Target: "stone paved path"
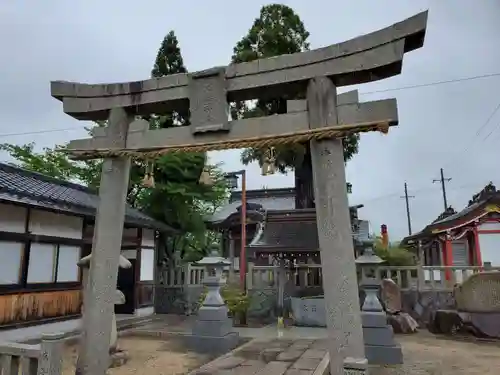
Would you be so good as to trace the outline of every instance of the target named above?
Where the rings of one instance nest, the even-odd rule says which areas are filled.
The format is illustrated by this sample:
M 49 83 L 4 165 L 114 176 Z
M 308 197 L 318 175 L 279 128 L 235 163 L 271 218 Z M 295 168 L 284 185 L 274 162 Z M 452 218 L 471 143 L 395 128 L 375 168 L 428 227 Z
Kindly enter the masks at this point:
M 189 375 L 313 375 L 325 356 L 327 352 L 325 339 L 277 339 L 255 339 L 232 352 L 213 361 L 193 372 Z

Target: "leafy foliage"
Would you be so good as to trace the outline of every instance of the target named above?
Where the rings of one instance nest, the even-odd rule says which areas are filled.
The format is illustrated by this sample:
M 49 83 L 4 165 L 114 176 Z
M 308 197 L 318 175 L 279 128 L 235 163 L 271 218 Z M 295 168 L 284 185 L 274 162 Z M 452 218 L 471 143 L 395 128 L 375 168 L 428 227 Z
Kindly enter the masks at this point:
M 246 314 L 249 308 L 250 304 L 250 296 L 244 291 L 243 291 L 239 285 L 230 283 L 223 286 L 220 290 L 221 295 L 228 308 L 230 315 L 234 317 L 240 315 L 240 316 Z M 202 305 L 204 300 L 206 297 L 207 292 L 206 290 L 201 293 L 198 302 L 198 306 Z
M 207 241 L 217 241 L 216 234 L 207 233 L 203 218 L 207 214 L 211 213 L 222 204 L 227 195 L 227 185 L 219 166 L 206 166 L 211 173 L 214 183 L 210 186 L 199 183 L 199 178 L 205 166 L 206 160 L 206 153 L 169 153 L 154 160 L 153 174 L 156 186 L 152 189 L 143 187 L 142 180 L 148 165 L 142 161 L 135 161 L 132 165 L 127 199 L 130 204 L 142 210 L 152 217 L 180 230 L 181 235 L 173 239 L 169 252 L 178 252 L 191 260 L 196 260 L 205 255 Z M 56 150 L 67 146 L 62 145 L 51 148 L 45 148 L 40 152 L 36 152 L 34 142 L 25 145 L 1 144 L 0 149 L 7 152 L 16 160 L 16 164 L 26 169 L 52 176 L 56 178 L 82 183 L 93 188 L 99 188 L 102 160 L 74 161 Z M 177 39 L 172 30 L 165 37 L 160 47 L 152 71 L 153 77 L 186 72 Z M 181 111 L 151 116 L 148 120 L 152 129 L 165 128 L 188 124 L 188 111 Z M 106 126 L 105 122 L 95 126 Z
M 376 237 L 374 245 L 374 253 L 384 260 L 388 266 L 410 266 L 415 265 L 415 256 L 405 248 L 399 247 L 397 243 L 389 244 L 388 248 L 384 248 L 381 237 Z
M 271 4 L 261 8 L 260 15 L 254 22 L 247 35 L 240 40 L 233 49 L 232 63 L 247 62 L 262 58 L 266 58 L 286 54 L 291 54 L 308 50 L 309 46 L 308 38 L 309 34 L 299 16 L 289 6 L 278 4 Z M 309 144 L 298 145 L 276 147 L 276 167 L 282 174 L 294 169 L 296 177 L 297 194 L 312 194 L 312 171 Z M 248 103 L 236 103 L 232 108 L 232 118 L 245 118 L 283 113 L 286 113 L 286 99 L 302 99 L 298 97 L 289 97 L 263 101 L 259 99 L 253 107 Z M 358 151 L 358 144 L 359 136 L 353 135 L 344 139 L 344 161 L 351 159 Z M 240 160 L 246 165 L 257 160 L 262 167 L 263 154 L 265 150 L 250 148 L 243 151 Z M 298 206 L 311 206 L 312 197 L 307 198 L 299 197 Z

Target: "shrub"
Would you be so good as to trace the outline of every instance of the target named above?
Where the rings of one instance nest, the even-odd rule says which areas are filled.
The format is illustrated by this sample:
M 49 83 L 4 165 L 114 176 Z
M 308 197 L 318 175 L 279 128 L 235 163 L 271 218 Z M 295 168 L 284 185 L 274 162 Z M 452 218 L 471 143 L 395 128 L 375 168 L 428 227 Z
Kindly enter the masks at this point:
M 229 312 L 231 316 L 235 316 L 241 314 L 245 314 L 248 310 L 250 303 L 250 298 L 246 292 L 242 290 L 239 286 L 227 284 L 221 287 L 221 295 L 228 308 Z M 201 294 L 198 301 L 198 308 L 202 305 L 207 293 L 207 290 L 204 290 Z

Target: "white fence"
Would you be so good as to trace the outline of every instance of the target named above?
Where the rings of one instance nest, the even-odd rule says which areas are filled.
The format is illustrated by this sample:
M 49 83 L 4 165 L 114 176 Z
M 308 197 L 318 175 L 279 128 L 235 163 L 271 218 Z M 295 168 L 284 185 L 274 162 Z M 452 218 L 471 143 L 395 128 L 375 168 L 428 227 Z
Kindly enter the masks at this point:
M 359 278 L 370 276 L 380 280 L 387 278 L 393 279 L 402 290 L 418 289 L 423 290 L 448 290 L 453 288 L 457 283 L 461 283 L 474 273 L 482 272 L 486 268 L 477 266 L 413 266 L 395 267 L 380 265 L 373 268 L 374 274 L 368 275 L 369 267 L 358 268 L 358 274 Z M 205 272 L 205 267 L 188 265 L 174 269 L 162 271 L 161 279 L 163 284 L 167 287 L 201 286 Z M 268 265 L 264 266 L 257 266 L 249 263 L 246 279 L 247 289 L 265 289 L 277 287 L 279 266 Z M 296 287 L 322 287 L 322 270 L 320 264 L 308 264 L 285 270 L 285 279 L 293 281 Z M 500 267 L 489 267 L 488 270 L 500 271 Z
M 417 266 L 395 267 L 380 265 L 372 268 L 374 274 L 368 275 L 369 268 L 365 267 L 358 269 L 358 276 L 361 278 L 370 276 L 380 280 L 387 278 L 393 279 L 402 290 L 418 289 L 421 290 L 450 290 L 458 283 L 462 283 L 472 274 L 484 271 L 485 267 L 473 266 Z M 286 280 L 294 280 L 296 287 L 314 287 L 322 285 L 322 274 L 321 265 L 313 264 L 315 265 L 300 265 L 291 270 L 286 270 Z M 278 266 L 255 266 L 250 264 L 247 276 L 247 286 L 249 289 L 256 288 L 268 288 L 275 287 L 278 279 Z M 500 271 L 500 267 L 489 267 L 488 270 L 495 271 Z

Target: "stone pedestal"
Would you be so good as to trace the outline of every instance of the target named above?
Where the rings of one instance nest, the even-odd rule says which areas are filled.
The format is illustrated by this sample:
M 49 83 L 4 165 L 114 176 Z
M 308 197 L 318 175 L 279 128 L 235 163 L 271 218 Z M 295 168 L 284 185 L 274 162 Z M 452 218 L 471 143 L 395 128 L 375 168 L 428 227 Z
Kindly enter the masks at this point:
M 344 359 L 343 370 L 343 375 L 364 375 L 368 374 L 368 362 L 366 358 L 359 359 L 348 357 Z
M 197 320 L 194 324 L 191 335 L 186 336 L 188 346 L 194 350 L 201 353 L 222 354 L 234 349 L 238 344 L 239 338 L 238 332 L 233 332 L 232 320 L 228 316 L 228 309 L 223 300 L 220 294 L 220 288 L 221 284 L 220 275 L 217 271 L 216 276 L 210 276 L 205 278 L 204 285 L 208 288 L 208 292 L 203 304 L 198 311 L 198 315 Z
M 362 320 L 363 334 L 365 346 L 365 354 L 369 364 L 390 365 L 403 364 L 403 356 L 401 346 L 395 342 L 392 326 L 388 324 L 386 313 L 383 310 L 377 296 L 378 286 L 374 285 L 364 285 L 366 296 L 362 308 Z

